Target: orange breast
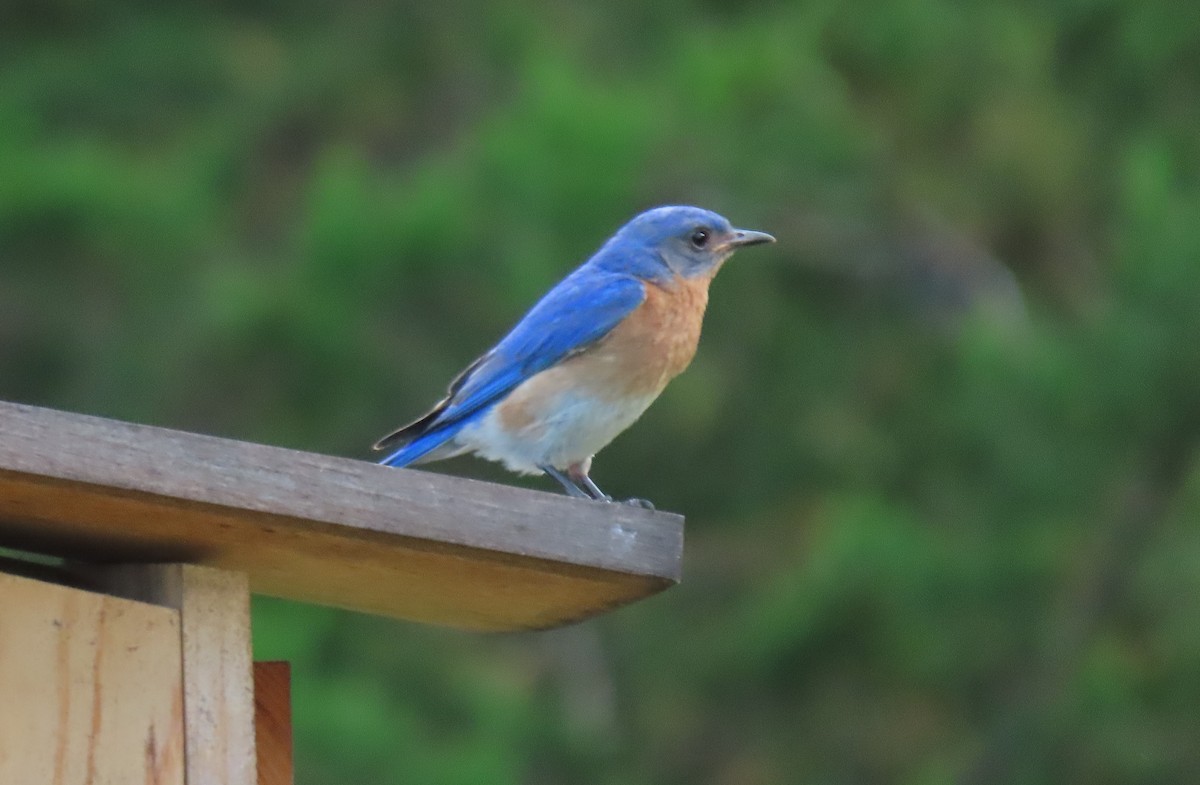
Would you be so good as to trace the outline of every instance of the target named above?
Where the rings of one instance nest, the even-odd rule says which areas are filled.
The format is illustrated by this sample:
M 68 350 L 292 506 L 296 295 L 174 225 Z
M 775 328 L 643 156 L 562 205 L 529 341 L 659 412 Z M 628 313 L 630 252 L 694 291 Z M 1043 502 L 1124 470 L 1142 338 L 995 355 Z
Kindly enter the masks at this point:
M 584 352 L 538 374 L 520 385 L 497 409 L 504 428 L 515 431 L 541 427 L 551 419 L 556 408 L 579 394 L 621 406 L 634 406 L 637 415 L 661 392 L 668 382 L 686 368 L 695 354 L 707 301 L 709 279 L 676 279 L 664 286 L 645 283 L 646 295 L 644 302 L 596 345 Z
M 658 394 L 668 382 L 689 365 L 696 351 L 708 297 L 708 279 L 676 279 L 663 286 L 646 283 L 646 300 L 594 348 L 564 364 L 576 366 L 577 371 L 593 379 L 596 389 L 616 396 Z

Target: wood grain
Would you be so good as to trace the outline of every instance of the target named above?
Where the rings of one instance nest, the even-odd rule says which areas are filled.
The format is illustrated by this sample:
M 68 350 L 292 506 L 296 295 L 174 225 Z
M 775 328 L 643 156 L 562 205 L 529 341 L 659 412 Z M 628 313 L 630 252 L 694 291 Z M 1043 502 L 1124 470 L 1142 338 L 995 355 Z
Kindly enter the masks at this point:
M 201 563 L 248 573 L 252 591 L 383 615 L 480 630 L 543 628 L 578 620 L 665 589 L 679 579 L 684 521 L 678 516 L 625 506 L 582 502 L 557 495 L 338 458 L 0 402 L 0 545 L 92 561 Z
M 254 727 L 254 699 L 248 582 L 244 574 L 187 564 L 123 565 L 88 570 L 88 576 L 115 594 L 178 609 L 181 648 L 186 771 L 188 785 L 255 785 L 257 778 Z
M 293 785 L 293 741 L 291 707 L 291 672 L 290 663 L 283 661 L 254 662 L 255 724 L 258 770 L 258 785 Z
M 184 747 L 179 614 L 174 610 L 0 573 L 0 783 L 27 783 L 31 785 L 114 785 L 143 782 L 149 785 L 184 785 Z

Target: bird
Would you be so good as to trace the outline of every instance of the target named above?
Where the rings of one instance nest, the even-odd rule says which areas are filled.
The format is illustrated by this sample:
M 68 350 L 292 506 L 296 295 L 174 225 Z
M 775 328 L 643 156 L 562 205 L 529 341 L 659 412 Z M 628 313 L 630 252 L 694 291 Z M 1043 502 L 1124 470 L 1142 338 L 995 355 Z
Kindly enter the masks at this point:
M 420 417 L 376 441 L 374 450 L 390 452 L 379 463 L 400 468 L 472 453 L 519 474 L 544 474 L 558 481 L 570 497 L 612 502 L 589 476 L 594 455 L 637 420 L 671 380 L 688 366 L 696 351 L 711 280 L 736 249 L 776 241 L 769 233 L 735 228 L 720 214 L 696 206 L 675 205 L 652 208 L 629 220 L 588 259 L 547 292 L 503 338 L 453 379 L 444 398 Z M 653 509 L 652 503 L 636 497 L 625 503 Z

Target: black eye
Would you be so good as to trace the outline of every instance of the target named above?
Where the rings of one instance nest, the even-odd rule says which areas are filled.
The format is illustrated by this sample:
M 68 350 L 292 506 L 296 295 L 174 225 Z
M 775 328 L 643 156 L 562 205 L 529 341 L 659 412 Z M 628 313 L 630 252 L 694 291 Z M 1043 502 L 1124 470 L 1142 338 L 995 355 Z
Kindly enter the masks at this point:
M 697 229 L 690 235 L 690 241 L 693 246 L 698 249 L 703 249 L 707 244 L 709 240 L 709 232 L 705 229 Z

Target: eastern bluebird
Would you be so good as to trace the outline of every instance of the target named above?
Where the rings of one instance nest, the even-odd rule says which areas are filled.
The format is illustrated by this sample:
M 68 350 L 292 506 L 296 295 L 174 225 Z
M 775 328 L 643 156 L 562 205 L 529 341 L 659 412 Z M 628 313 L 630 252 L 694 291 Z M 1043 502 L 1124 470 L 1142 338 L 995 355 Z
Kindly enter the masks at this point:
M 738 247 L 774 242 L 770 234 L 733 228 L 723 216 L 693 206 L 666 206 L 644 212 L 627 223 L 590 258 L 546 294 L 498 344 L 472 363 L 451 383 L 447 395 L 425 415 L 379 440 L 373 448 L 395 450 L 380 463 L 400 467 L 472 452 L 521 474 L 544 472 L 560 482 L 570 496 L 611 502 L 588 476 L 593 456 L 639 417 L 672 379 L 688 366 L 697 348 L 710 280 Z M 631 500 L 635 504 L 651 507 L 647 501 Z

